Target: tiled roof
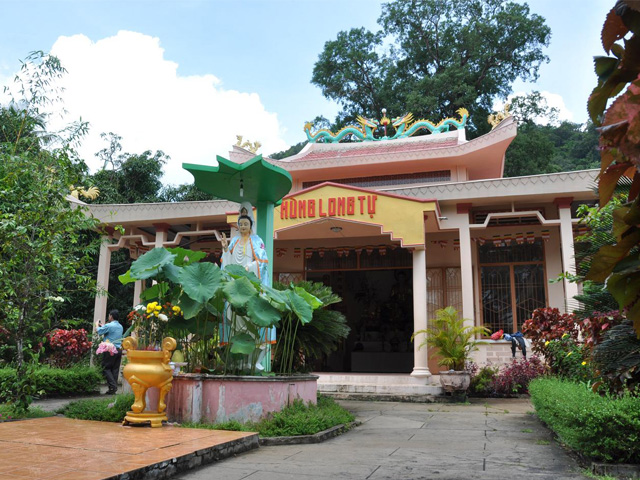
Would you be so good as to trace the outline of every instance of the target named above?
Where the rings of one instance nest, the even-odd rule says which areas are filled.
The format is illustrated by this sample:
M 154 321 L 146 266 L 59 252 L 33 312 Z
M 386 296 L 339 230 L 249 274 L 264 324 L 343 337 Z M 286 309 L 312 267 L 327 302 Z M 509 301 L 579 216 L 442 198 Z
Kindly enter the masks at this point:
M 408 143 L 402 142 L 395 143 L 391 142 L 377 143 L 365 147 L 360 144 L 355 149 L 351 145 L 341 149 L 323 149 L 321 144 L 317 144 L 318 146 L 306 155 L 293 159 L 292 162 L 296 162 L 326 159 L 330 158 L 334 159 L 341 158 L 350 158 L 374 155 L 385 155 L 399 153 L 429 150 L 454 146 L 458 144 L 457 138 L 452 139 L 450 138 L 442 141 L 418 142 L 412 142 Z

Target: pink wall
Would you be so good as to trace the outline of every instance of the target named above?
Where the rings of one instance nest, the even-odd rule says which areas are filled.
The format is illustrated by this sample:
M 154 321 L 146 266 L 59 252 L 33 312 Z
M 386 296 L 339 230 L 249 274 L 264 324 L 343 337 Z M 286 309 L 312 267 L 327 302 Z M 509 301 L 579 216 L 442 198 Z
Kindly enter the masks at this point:
M 167 411 L 169 421 L 176 422 L 198 421 L 214 423 L 235 420 L 242 422 L 259 420 L 271 412 L 279 411 L 285 406 L 297 399 L 315 404 L 317 397 L 317 376 L 266 377 L 226 376 L 195 374 L 181 374 L 173 377 L 173 388 L 168 396 Z

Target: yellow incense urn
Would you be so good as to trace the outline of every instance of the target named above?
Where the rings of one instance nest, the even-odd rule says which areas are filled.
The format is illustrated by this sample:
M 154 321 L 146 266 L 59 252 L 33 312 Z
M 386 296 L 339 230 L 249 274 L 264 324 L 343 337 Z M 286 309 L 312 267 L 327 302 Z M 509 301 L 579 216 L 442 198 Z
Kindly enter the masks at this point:
M 126 337 L 122 343 L 122 348 L 126 351 L 127 363 L 124 368 L 123 375 L 130 384 L 134 394 L 135 400 L 131 407 L 132 411 L 128 411 L 123 422 L 124 425 L 149 423 L 153 427 L 162 427 L 162 421 L 167 421 L 165 397 L 172 388 L 173 370 L 169 364 L 173 352 L 177 345 L 176 339 L 170 337 L 164 338 L 162 342 L 162 350 L 137 350 L 137 340 L 132 337 Z M 158 387 L 159 395 L 157 410 L 146 410 L 146 392 L 151 387 Z

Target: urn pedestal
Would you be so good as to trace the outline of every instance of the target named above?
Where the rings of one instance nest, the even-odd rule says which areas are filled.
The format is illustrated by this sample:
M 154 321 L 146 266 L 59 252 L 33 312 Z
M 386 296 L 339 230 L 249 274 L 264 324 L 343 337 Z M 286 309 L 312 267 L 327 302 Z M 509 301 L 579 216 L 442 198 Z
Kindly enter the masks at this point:
M 441 385 L 442 385 L 445 392 L 453 394 L 464 394 L 469 389 L 471 376 L 468 372 L 462 371 L 455 371 L 451 370 L 449 371 L 443 371 L 439 372 Z
M 123 422 L 124 425 L 149 423 L 153 427 L 162 427 L 162 421 L 167 421 L 165 399 L 172 387 L 173 369 L 169 363 L 173 352 L 177 345 L 176 340 L 170 337 L 163 339 L 161 351 L 146 350 L 137 350 L 137 340 L 128 336 L 122 343 L 122 348 L 126 350 L 127 362 L 123 371 L 123 376 L 130 384 L 135 397 L 132 410 L 127 413 Z M 151 387 L 157 387 L 159 391 L 157 410 L 145 410 L 147 406 L 145 398 L 146 392 Z

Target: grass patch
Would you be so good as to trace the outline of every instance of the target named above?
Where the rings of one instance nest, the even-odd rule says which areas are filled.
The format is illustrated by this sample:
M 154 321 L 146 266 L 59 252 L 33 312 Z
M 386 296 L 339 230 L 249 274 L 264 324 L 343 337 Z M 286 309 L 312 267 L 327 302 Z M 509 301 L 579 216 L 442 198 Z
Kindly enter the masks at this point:
M 97 399 L 87 399 L 75 401 L 70 403 L 58 411 L 69 418 L 111 422 L 122 422 L 126 414 L 130 409 L 134 401 L 134 394 L 119 394 L 114 397 L 110 397 Z
M 258 422 L 241 423 L 236 421 L 212 424 L 188 422 L 181 425 L 187 428 L 202 428 L 223 430 L 246 431 L 258 432 L 261 437 L 273 437 L 311 435 L 341 424 L 348 424 L 356 418 L 348 411 L 339 405 L 330 397 L 318 395 L 317 405 L 305 404 L 297 399 L 294 403 Z
M 533 430 L 528 428 L 524 429 L 522 429 L 521 432 L 524 433 L 533 433 Z
M 538 445 L 549 445 L 551 441 L 543 439 L 540 439 L 535 442 L 537 446 Z
M 27 412 L 21 414 L 16 412 L 11 405 L 7 404 L 0 404 L 0 423 L 9 420 L 17 419 L 34 418 L 41 418 L 53 416 L 56 414 L 53 412 L 46 411 L 38 407 L 30 406 Z

